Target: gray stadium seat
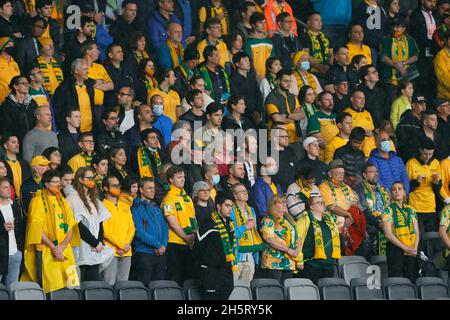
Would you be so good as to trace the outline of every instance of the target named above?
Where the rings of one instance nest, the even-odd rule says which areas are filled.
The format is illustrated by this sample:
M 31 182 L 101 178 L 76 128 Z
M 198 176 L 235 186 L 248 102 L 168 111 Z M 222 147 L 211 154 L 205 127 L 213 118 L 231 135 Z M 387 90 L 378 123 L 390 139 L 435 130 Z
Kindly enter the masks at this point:
M 352 300 L 351 292 L 350 288 L 343 279 L 339 278 L 323 278 L 318 280 L 319 291 L 323 300 Z
M 380 267 L 381 275 L 381 280 L 383 283 L 384 279 L 388 278 L 388 269 L 387 260 L 386 256 L 372 256 L 371 259 L 371 263 L 372 265 L 376 265 Z
M 417 299 L 417 294 L 415 285 L 411 283 L 411 282 L 408 278 L 396 277 L 391 277 L 384 280 L 383 284 L 385 295 L 388 300 L 404 300 Z
M 185 300 L 183 290 L 175 281 L 165 280 L 158 280 L 150 282 L 149 287 L 151 295 L 154 300 Z
M 378 288 L 379 289 L 375 288 L 370 289 L 367 285 L 367 278 L 355 278 L 351 279 L 350 284 L 352 291 L 353 296 L 355 300 L 383 300 L 385 299 L 384 294 L 382 287 Z
M 2 282 L 1 284 L 0 282 L 0 301 L 5 301 L 10 300 L 9 293 L 7 289 Z
M 81 294 L 79 290 L 77 289 L 72 289 L 64 288 L 59 290 L 51 292 L 47 294 L 47 299 L 50 300 L 81 300 Z
M 234 282 L 234 288 L 228 300 L 252 300 L 252 294 L 251 290 L 247 285 L 242 282 L 238 280 Z
M 189 300 L 203 300 L 203 291 L 201 281 L 197 279 L 193 279 L 191 280 L 187 280 L 183 282 L 183 286 L 185 297 Z
M 342 267 L 342 271 L 341 276 L 349 286 L 350 284 L 351 279 L 356 278 L 366 278 L 370 275 L 367 272 L 367 270 L 370 265 L 368 262 L 362 261 L 351 261 L 347 263 L 345 263 Z
M 115 300 L 115 292 L 114 288 L 105 282 L 101 281 L 86 281 L 81 283 L 81 287 L 82 295 L 84 300 Z
M 284 289 L 277 280 L 273 279 L 267 279 L 261 278 L 263 279 L 253 279 L 251 282 L 251 287 L 253 296 L 255 300 L 285 300 Z
M 425 252 L 428 258 L 432 261 L 437 253 L 443 251 L 444 247 L 444 245 L 440 237 L 439 232 L 426 232 L 421 236 L 421 241 L 425 242 L 426 246 L 426 252 Z
M 308 279 L 300 278 L 292 278 L 290 279 L 285 279 L 284 284 L 286 295 L 287 300 L 320 300 L 320 296 L 319 291 L 316 285 L 314 285 L 312 281 Z
M 150 300 L 150 295 L 149 291 L 142 282 L 138 281 L 120 281 L 115 283 L 114 289 L 115 289 L 118 300 Z
M 342 258 L 338 259 L 337 258 L 337 263 L 338 267 L 339 275 L 342 279 L 343 275 L 343 271 L 342 268 L 344 264 L 346 264 L 350 262 L 367 262 L 367 261 L 364 257 L 360 256 L 342 256 Z
M 422 300 L 427 300 L 440 299 L 449 298 L 449 291 L 443 280 L 439 278 L 431 277 L 421 277 L 416 280 L 416 285 L 419 296 Z
M 9 288 L 10 292 L 10 297 L 14 300 L 47 300 L 44 292 L 37 283 L 33 282 L 16 282 L 11 284 Z

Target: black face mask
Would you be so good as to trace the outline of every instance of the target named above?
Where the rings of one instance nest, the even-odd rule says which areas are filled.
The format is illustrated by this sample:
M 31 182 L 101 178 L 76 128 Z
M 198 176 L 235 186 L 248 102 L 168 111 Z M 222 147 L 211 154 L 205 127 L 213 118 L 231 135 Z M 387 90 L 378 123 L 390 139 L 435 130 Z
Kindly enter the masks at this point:
M 4 51 L 11 56 L 14 56 L 15 54 L 15 47 L 6 47 L 8 48 L 4 48 Z

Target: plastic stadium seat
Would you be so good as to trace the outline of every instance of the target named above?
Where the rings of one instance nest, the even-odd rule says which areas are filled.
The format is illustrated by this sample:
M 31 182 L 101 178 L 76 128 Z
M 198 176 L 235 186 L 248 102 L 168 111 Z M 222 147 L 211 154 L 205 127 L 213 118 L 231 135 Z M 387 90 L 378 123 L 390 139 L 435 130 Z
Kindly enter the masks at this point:
M 352 262 L 367 262 L 367 261 L 364 257 L 360 256 L 342 256 L 342 258 L 338 259 L 337 260 L 338 268 L 340 277 L 343 278 L 343 271 L 342 269 L 344 264 L 346 264 Z
M 114 288 L 105 282 L 101 281 L 86 281 L 81 283 L 81 287 L 82 295 L 84 300 L 115 300 L 115 292 Z
M 0 283 L 0 301 L 10 300 L 9 293 L 7 289 L 6 288 L 3 283 Z
M 447 287 L 442 279 L 433 277 L 421 277 L 416 280 L 416 285 L 419 296 L 422 300 L 427 300 L 438 299 L 449 298 L 449 291 Z
M 369 288 L 367 285 L 367 278 L 355 278 L 351 279 L 350 284 L 352 291 L 353 297 L 357 300 L 383 300 L 385 299 L 383 289 L 382 291 L 381 284 L 378 289 L 376 288 Z
M 425 242 L 426 246 L 426 254 L 429 259 L 432 260 L 438 252 L 442 252 L 444 248 L 444 245 L 440 237 L 439 232 L 425 232 L 421 238 L 421 241 Z
M 383 285 L 386 296 L 388 300 L 398 300 L 417 299 L 416 287 L 411 282 L 408 278 L 396 277 L 385 278 Z
M 318 280 L 318 285 L 321 296 L 323 300 L 352 300 L 351 292 L 350 287 L 346 284 L 344 279 L 339 278 L 323 278 Z
M 371 263 L 372 265 L 376 265 L 380 267 L 381 275 L 381 280 L 383 283 L 384 279 L 388 278 L 388 269 L 387 260 L 386 256 L 372 256 L 371 259 Z
M 50 300 L 82 300 L 80 291 L 77 289 L 72 289 L 64 288 L 59 290 L 51 292 L 47 294 L 47 299 Z
M 10 285 L 10 297 L 14 300 L 47 300 L 44 292 L 37 283 L 33 282 L 16 282 L 11 284 Z
M 320 296 L 319 291 L 316 285 L 314 285 L 312 281 L 308 279 L 298 278 L 293 278 L 289 279 L 285 279 L 284 284 L 287 300 L 320 300 Z
M 345 263 L 342 267 L 342 274 L 341 272 L 342 277 L 349 286 L 350 284 L 351 279 L 356 278 L 366 278 L 370 275 L 367 272 L 367 270 L 370 265 L 368 262 L 358 261 L 350 261 L 352 262 Z
M 203 291 L 201 281 L 197 279 L 193 279 L 191 280 L 187 280 L 183 282 L 183 286 L 185 297 L 189 300 L 203 300 Z
M 234 282 L 234 288 L 228 300 L 252 300 L 252 294 L 251 290 L 247 285 L 242 282 L 238 280 Z
M 150 300 L 150 295 L 149 291 L 142 282 L 138 281 L 120 281 L 115 283 L 114 289 L 115 289 L 118 300 Z
M 253 279 L 251 282 L 251 286 L 253 297 L 257 300 L 285 300 L 284 289 L 277 280 L 273 279 L 267 279 L 261 278 L 263 279 Z
M 156 281 L 152 281 L 149 285 L 150 292 L 154 300 L 185 300 L 183 290 L 175 281 L 165 280 L 157 280 Z

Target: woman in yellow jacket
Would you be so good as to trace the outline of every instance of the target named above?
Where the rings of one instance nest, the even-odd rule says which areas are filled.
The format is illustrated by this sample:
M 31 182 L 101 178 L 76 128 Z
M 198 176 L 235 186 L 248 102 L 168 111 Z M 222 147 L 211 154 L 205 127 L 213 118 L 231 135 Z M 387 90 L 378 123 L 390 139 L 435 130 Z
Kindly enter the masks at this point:
M 406 110 L 411 109 L 411 102 L 414 91 L 413 83 L 409 81 L 405 81 L 400 83 L 398 87 L 398 97 L 393 103 L 391 107 L 390 119 L 395 131 L 397 126 L 400 121 L 401 116 Z

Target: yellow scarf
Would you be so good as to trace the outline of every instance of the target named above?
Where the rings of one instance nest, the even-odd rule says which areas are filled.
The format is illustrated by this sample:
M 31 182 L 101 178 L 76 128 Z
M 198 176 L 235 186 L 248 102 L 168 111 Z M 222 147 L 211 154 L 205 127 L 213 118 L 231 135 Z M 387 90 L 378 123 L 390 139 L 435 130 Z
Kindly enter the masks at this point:
M 317 93 L 317 85 L 315 79 L 311 73 L 307 72 L 306 75 L 306 82 L 303 77 L 298 70 L 294 69 L 294 74 L 297 80 L 298 88 L 299 91 L 303 86 L 308 85 L 313 89 L 314 93 L 318 94 Z
M 226 256 L 226 261 L 231 263 L 233 272 L 238 272 L 236 257 L 235 252 L 236 254 L 236 239 L 234 236 L 232 243 L 230 242 L 230 238 L 223 221 L 221 217 L 216 212 L 211 215 L 212 220 L 216 223 L 217 227 L 218 227 L 225 256 Z M 235 230 L 234 225 L 232 221 L 230 221 L 230 232 L 233 234 Z
M 182 213 L 177 215 L 179 222 L 180 226 L 187 235 L 191 234 L 198 230 L 194 206 L 192 200 L 186 193 L 184 189 L 180 189 L 170 184 L 170 188 L 163 201 L 169 203 L 174 204 L 176 211 Z
M 50 96 L 53 95 L 54 91 L 59 85 L 63 80 L 63 73 L 57 61 L 53 58 L 52 57 L 50 63 L 47 63 L 43 57 L 39 56 L 37 60 L 41 71 L 43 74 L 44 79 L 44 83 L 43 84 L 46 91 Z M 57 81 L 57 84 L 54 86 L 52 86 L 51 79 L 48 68 L 48 65 L 51 65 Z
M 264 247 L 263 242 L 255 227 L 253 229 L 245 231 L 242 236 L 239 240 L 239 252 L 243 253 L 261 251 Z M 236 215 L 236 227 L 238 228 L 245 224 L 248 221 L 242 211 L 236 203 L 233 207 Z M 246 203 L 245 208 L 250 218 L 251 216 L 251 209 Z
M 327 259 L 325 251 L 325 246 L 322 233 L 320 226 L 318 222 L 310 211 L 308 211 L 308 215 L 311 223 L 312 223 L 314 233 L 315 251 L 314 259 Z M 333 250 L 332 251 L 332 259 L 341 259 L 341 250 L 339 234 L 337 227 L 333 219 L 329 214 L 325 213 L 322 218 L 324 219 L 331 232 Z
M 404 35 L 399 39 L 401 40 L 396 40 L 394 37 L 392 40 L 392 45 L 391 52 L 392 60 L 394 63 L 407 60 L 409 57 L 409 51 L 408 38 Z M 397 74 L 396 68 L 392 68 L 392 82 L 395 86 L 398 83 Z M 409 65 L 404 65 L 405 68 L 408 69 Z
M 137 62 L 138 65 L 142 59 L 145 59 L 150 58 L 147 52 L 145 51 L 143 51 L 142 55 L 138 55 L 136 51 L 134 50 L 132 50 L 132 53 L 135 58 Z
M 173 62 L 173 69 L 179 66 L 182 62 L 182 61 L 184 54 L 184 49 L 181 43 L 180 44 L 179 43 L 177 48 L 175 48 L 170 40 L 167 40 L 166 43 L 169 49 L 172 62 Z M 178 49 L 178 53 L 177 51 Z
M 412 247 L 414 246 L 416 235 L 414 230 L 414 226 L 412 216 L 412 209 L 405 205 L 401 209 L 396 203 L 392 203 L 389 207 L 392 211 L 394 229 L 394 233 L 398 240 L 407 246 Z
M 138 150 L 137 153 L 138 164 L 140 177 L 151 177 L 155 178 L 158 176 L 158 172 L 152 172 L 151 163 L 151 162 L 147 154 L 145 146 L 141 145 Z M 156 166 L 158 171 L 161 166 L 161 160 L 158 151 L 155 151 L 154 154 Z

